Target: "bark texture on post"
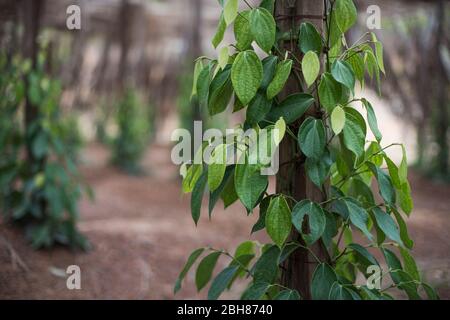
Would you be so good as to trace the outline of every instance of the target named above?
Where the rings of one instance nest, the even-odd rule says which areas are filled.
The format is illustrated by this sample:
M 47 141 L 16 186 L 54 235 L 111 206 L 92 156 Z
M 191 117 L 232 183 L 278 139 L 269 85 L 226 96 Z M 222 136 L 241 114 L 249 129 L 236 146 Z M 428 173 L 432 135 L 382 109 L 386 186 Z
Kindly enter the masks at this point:
M 319 18 L 324 14 L 324 8 L 323 1 L 315 0 L 290 1 L 288 0 L 276 0 L 275 15 L 278 28 L 283 31 L 288 31 L 306 21 L 310 22 L 316 26 L 319 31 L 322 31 L 323 19 Z M 318 202 L 324 201 L 325 195 L 307 177 L 304 165 L 304 156 L 301 161 L 280 167 L 276 180 L 277 184 L 276 188 L 277 193 L 283 193 L 291 196 L 297 200 L 308 199 Z M 300 248 L 293 252 L 283 265 L 281 283 L 287 287 L 298 290 L 303 299 L 311 299 L 310 284 L 312 275 L 317 265 L 317 263 L 312 255 L 305 249 Z M 280 145 L 280 163 L 287 162 L 295 157 L 299 149 L 296 141 L 289 136 L 287 136 Z M 283 91 L 280 95 L 283 98 L 290 94 L 304 90 L 299 85 L 294 76 L 291 75 Z M 311 249 L 320 260 L 325 261 L 328 255 L 326 250 L 322 243 L 318 241 Z M 283 47 L 296 55 L 297 59 L 301 62 L 302 56 L 296 41 L 285 41 Z M 294 240 L 302 242 L 301 236 L 297 231 L 293 231 L 289 240 Z M 316 106 L 311 106 L 309 116 L 321 117 Z M 296 134 L 299 126 L 304 119 L 304 118 L 293 125 Z

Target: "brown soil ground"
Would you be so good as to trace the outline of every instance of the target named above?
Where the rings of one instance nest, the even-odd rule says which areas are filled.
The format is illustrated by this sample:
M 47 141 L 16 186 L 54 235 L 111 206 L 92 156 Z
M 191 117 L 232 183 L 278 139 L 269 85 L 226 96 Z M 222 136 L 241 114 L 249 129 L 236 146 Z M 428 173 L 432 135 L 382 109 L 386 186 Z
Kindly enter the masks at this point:
M 250 230 L 257 217 L 253 216 L 247 217 L 241 206 L 237 203 L 225 211 L 219 204 L 214 213 L 212 221 L 208 220 L 205 209 L 197 228 L 192 221 L 189 208 L 189 197 L 181 195 L 177 169 L 170 161 L 169 148 L 157 146 L 151 148 L 143 161 L 146 175 L 138 177 L 129 176 L 108 166 L 108 152 L 100 145 L 90 145 L 84 154 L 82 171 L 96 195 L 94 203 L 84 199 L 80 206 L 82 217 L 80 228 L 93 244 L 93 249 L 89 253 L 74 252 L 61 248 L 44 251 L 33 251 L 24 240 L 21 232 L 0 223 L 0 298 L 17 299 L 173 299 L 173 284 L 189 253 L 195 248 L 208 245 L 231 250 L 240 242 L 248 239 Z M 410 176 L 416 208 L 408 222 L 416 246 L 413 252 L 427 280 L 436 286 L 442 298 L 450 298 L 450 187 L 433 183 L 413 173 Z M 75 264 L 81 267 L 82 290 L 70 290 L 66 289 L 65 268 Z M 193 283 L 193 273 L 189 273 L 177 298 L 205 298 L 205 293 L 197 293 Z M 223 298 L 236 298 L 243 287 L 244 283 L 239 283 Z M 256 240 L 265 241 L 264 235 L 256 234 Z M 224 266 L 228 261 L 220 260 Z

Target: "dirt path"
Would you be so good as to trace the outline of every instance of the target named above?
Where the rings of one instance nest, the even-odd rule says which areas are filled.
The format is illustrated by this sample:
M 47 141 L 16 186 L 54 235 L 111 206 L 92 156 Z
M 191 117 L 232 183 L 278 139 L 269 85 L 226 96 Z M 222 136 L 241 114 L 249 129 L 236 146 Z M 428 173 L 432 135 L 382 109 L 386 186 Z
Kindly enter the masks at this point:
M 28 270 L 24 270 L 16 261 L 11 259 L 11 251 L 0 241 L 0 298 L 40 298 L 53 299 L 57 298 L 168 299 L 173 298 L 172 288 L 179 271 L 189 253 L 197 247 L 208 245 L 231 250 L 240 242 L 246 240 L 256 216 L 247 217 L 240 203 L 225 211 L 218 204 L 212 221 L 208 220 L 206 211 L 202 211 L 202 217 L 196 229 L 190 216 L 189 197 L 181 197 L 177 172 L 177 168 L 168 162 L 170 149 L 156 146 L 151 149 L 144 160 L 147 175 L 143 177 L 129 177 L 106 165 L 108 156 L 103 147 L 92 145 L 86 151 L 82 171 L 96 192 L 95 203 L 83 199 L 80 209 L 82 216 L 80 227 L 95 246 L 89 253 L 74 253 L 60 248 L 50 251 L 32 251 L 22 238 L 20 233 L 0 224 L 0 233 L 26 265 Z M 450 234 L 450 211 L 450 186 L 437 186 L 412 174 L 412 185 L 416 205 L 416 209 L 408 223 L 416 243 L 415 255 L 428 280 L 438 285 L 442 297 L 450 298 Z M 82 290 L 67 290 L 63 275 L 66 267 L 73 264 L 79 265 L 82 273 Z M 177 298 L 203 298 L 205 294 L 197 294 L 193 284 L 193 276 L 191 272 Z M 236 298 L 244 284 L 240 284 L 223 297 Z M 260 234 L 257 239 L 264 242 L 264 235 Z M 221 260 L 222 266 L 229 261 Z

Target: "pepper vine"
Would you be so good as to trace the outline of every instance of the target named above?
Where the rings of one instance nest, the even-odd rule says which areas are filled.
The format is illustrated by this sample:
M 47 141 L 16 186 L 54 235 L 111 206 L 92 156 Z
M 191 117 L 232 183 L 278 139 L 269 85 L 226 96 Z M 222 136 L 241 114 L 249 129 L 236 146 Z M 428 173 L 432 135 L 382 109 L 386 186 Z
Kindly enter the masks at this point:
M 259 172 L 266 164 L 250 164 L 248 159 L 251 155 L 246 143 L 242 144 L 244 163 L 233 165 L 214 160 L 225 158 L 229 148 L 240 147 L 238 143 L 228 145 L 222 141 L 214 149 L 212 164 L 184 164 L 183 192 L 192 192 L 191 204 L 193 220 L 198 223 L 204 190 L 209 189 L 209 215 L 221 197 L 226 207 L 239 200 L 250 214 L 258 206 L 260 217 L 251 232 L 265 230 L 273 242 L 262 245 L 255 241 L 245 241 L 237 247 L 234 254 L 214 248 L 200 248 L 191 253 L 177 280 L 174 291 L 178 291 L 186 275 L 198 258 L 205 255 L 198 265 L 195 277 L 197 289 L 201 290 L 211 281 L 208 293 L 208 299 L 216 299 L 239 277 L 247 277 L 251 280 L 241 299 L 302 299 L 298 291 L 280 284 L 281 264 L 298 248 L 308 249 L 318 265 L 311 279 L 311 298 L 316 299 L 393 299 L 386 290 L 396 288 L 404 292 L 409 299 L 438 298 L 433 288 L 424 282 L 410 251 L 414 247 L 403 218 L 412 212 L 413 206 L 407 175 L 406 149 L 400 144 L 381 145 L 382 137 L 373 107 L 367 99 L 355 97 L 356 81 L 363 87 L 366 77 L 379 81 L 384 73 L 383 48 L 374 33 L 364 33 L 353 45 L 348 45 L 345 34 L 356 22 L 357 12 L 352 0 L 325 0 L 324 35 L 310 22 L 293 25 L 289 33 L 278 30 L 274 13 L 275 0 L 263 0 L 257 8 L 244 1 L 248 9 L 239 12 L 238 0 L 218 0 L 223 9 L 212 44 L 216 48 L 221 44 L 227 27 L 232 26 L 237 43 L 221 47 L 217 59 L 197 58 L 195 66 L 193 92 L 202 107 L 207 108 L 211 116 L 223 112 L 234 96 L 233 112 L 246 108 L 246 119 L 241 128 L 278 129 L 282 136 L 273 138 L 276 146 L 283 139 L 295 139 L 298 152 L 291 161 L 279 165 L 295 166 L 300 161 L 305 167 L 307 178 L 326 194 L 326 199 L 319 203 L 306 198 L 298 202 L 288 194 L 268 194 L 268 178 Z M 368 279 L 380 264 L 374 254 L 376 250 L 382 251 L 388 270 L 379 274 L 380 285 L 388 274 L 392 283 L 379 288 L 357 281 L 358 272 Z M 281 100 L 280 94 L 291 76 L 297 80 L 300 91 Z M 326 247 L 329 258 L 324 262 L 309 248 L 319 240 Z M 384 151 L 392 147 L 400 148 L 403 156 L 399 166 Z M 229 258 L 230 263 L 211 280 L 218 260 L 222 256 Z M 285 49 L 280 44 L 284 41 L 290 41 L 300 49 L 301 55 Z M 302 241 L 287 240 L 293 229 L 302 236 Z M 374 195 L 371 188 L 372 180 L 377 181 L 379 196 Z M 314 108 L 322 117 L 312 117 L 308 111 Z M 265 53 L 263 59 L 254 51 L 257 46 Z M 358 242 L 353 236 L 360 232 L 365 239 Z M 368 140 L 368 128 L 373 133 L 375 140 Z

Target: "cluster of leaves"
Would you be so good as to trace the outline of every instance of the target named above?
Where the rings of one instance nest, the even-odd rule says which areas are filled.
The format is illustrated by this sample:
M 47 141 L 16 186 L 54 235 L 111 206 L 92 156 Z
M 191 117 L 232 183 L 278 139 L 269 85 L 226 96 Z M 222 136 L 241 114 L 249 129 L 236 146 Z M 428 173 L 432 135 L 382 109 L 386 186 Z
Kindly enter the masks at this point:
M 73 160 L 63 138 L 68 131 L 62 124 L 58 104 L 60 92 L 59 82 L 48 78 L 43 71 L 44 57 L 41 53 L 36 68 L 32 69 L 30 61 L 16 57 L 9 61 L 3 53 L 0 57 L 0 94 L 2 98 L 0 102 L 0 186 L 2 211 L 5 217 L 25 227 L 27 237 L 35 248 L 49 247 L 57 243 L 87 249 L 90 243 L 77 231 L 76 224 L 79 216 L 77 203 L 85 189 Z M 32 122 L 24 126 L 21 121 L 24 117 L 24 104 L 26 97 L 38 111 Z M 24 78 L 29 83 L 26 87 Z
M 216 48 L 221 43 L 226 28 L 233 24 L 236 41 L 234 53 L 230 54 L 229 46 L 221 47 L 217 61 L 201 57 L 196 62 L 193 92 L 211 115 L 223 112 L 234 95 L 234 111 L 246 108 L 246 119 L 243 128 L 276 127 L 289 134 L 283 138 L 295 140 L 302 157 L 288 166 L 304 165 L 309 179 L 324 192 L 326 199 L 320 203 L 305 199 L 298 202 L 289 195 L 267 193 L 268 178 L 260 174 L 261 165 L 248 163 L 229 165 L 213 162 L 208 165 L 194 164 L 189 167 L 183 181 L 183 192 L 192 192 L 191 202 L 193 219 L 197 223 L 205 189 L 209 189 L 209 215 L 220 197 L 226 207 L 239 199 L 249 213 L 259 206 L 260 218 L 251 231 L 265 230 L 274 243 L 260 246 L 259 253 L 254 242 L 245 242 L 237 248 L 235 254 L 209 248 L 201 248 L 193 251 L 177 281 L 175 292 L 180 288 L 181 282 L 192 265 L 205 251 L 212 251 L 199 263 L 196 275 L 197 289 L 202 289 L 211 278 L 219 256 L 225 255 L 232 259 L 230 264 L 215 277 L 209 289 L 208 297 L 215 300 L 238 276 L 249 276 L 252 280 L 241 298 L 248 299 L 300 299 L 300 293 L 280 285 L 280 264 L 299 248 L 310 251 L 318 265 L 311 280 L 311 294 L 313 299 L 392 299 L 386 290 L 394 287 L 403 291 L 411 299 L 419 299 L 422 289 L 430 299 L 437 297 L 433 289 L 423 282 L 414 260 L 409 252 L 413 246 L 403 216 L 409 216 L 413 207 L 407 175 L 407 165 L 405 151 L 402 145 L 403 159 L 398 167 L 384 151 L 398 144 L 381 147 L 382 138 L 374 111 L 369 101 L 355 98 L 354 91 L 357 80 L 363 86 L 366 75 L 379 81 L 384 70 L 382 45 L 373 34 L 367 33 L 351 46 L 347 44 L 344 33 L 356 22 L 357 12 L 352 0 L 331 0 L 326 12 L 325 35 L 320 34 L 312 23 L 303 23 L 296 29 L 286 33 L 278 32 L 273 14 L 274 1 L 262 0 L 260 7 L 238 12 L 238 0 L 220 1 L 223 10 L 213 44 Z M 379 291 L 355 283 L 358 272 L 368 279 L 367 266 L 380 264 L 372 253 L 380 249 L 389 269 L 380 276 L 390 275 L 393 283 Z M 280 100 L 278 96 L 291 75 L 297 80 L 301 91 Z M 320 241 L 328 251 L 329 259 L 321 261 L 310 248 Z M 285 40 L 296 41 L 301 58 L 279 45 Z M 213 158 L 223 158 L 229 145 L 220 144 L 214 149 Z M 293 229 L 302 236 L 302 241 L 294 242 L 287 240 Z M 364 244 L 358 244 L 352 238 L 359 231 L 366 240 Z M 267 55 L 262 60 L 254 51 L 255 44 Z M 372 194 L 372 179 L 377 181 L 379 196 Z M 374 141 L 368 141 L 368 128 L 373 133 Z M 245 149 L 242 155 L 247 158 L 251 156 Z M 362 111 L 366 113 L 368 126 L 365 120 Z M 321 70 L 321 59 L 325 65 Z
M 149 135 L 150 127 L 149 118 L 136 92 L 129 88 L 117 107 L 116 116 L 116 121 L 118 129 L 118 133 L 112 143 L 112 160 L 113 164 L 126 171 L 134 174 L 140 172 L 139 161 L 145 152 L 149 139 Z

